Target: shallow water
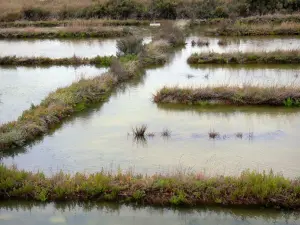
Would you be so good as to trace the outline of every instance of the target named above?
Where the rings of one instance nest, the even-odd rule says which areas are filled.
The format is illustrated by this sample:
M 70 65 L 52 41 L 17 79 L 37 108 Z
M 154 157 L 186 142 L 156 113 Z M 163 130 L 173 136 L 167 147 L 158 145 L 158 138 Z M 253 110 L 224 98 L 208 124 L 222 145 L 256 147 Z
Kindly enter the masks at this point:
M 79 57 L 94 57 L 98 55 L 103 56 L 116 55 L 117 50 L 116 45 L 116 39 L 106 39 L 64 40 L 41 40 L 35 39 L 33 40 L 0 40 L 0 56 L 11 56 L 44 57 L 56 58 L 71 57 L 75 55 Z M 196 49 L 206 52 L 211 51 L 216 52 L 249 51 L 261 51 L 284 50 L 299 49 L 300 38 L 296 36 L 294 37 L 245 37 L 241 38 L 231 37 L 227 37 L 226 40 L 230 43 L 226 46 L 219 46 L 218 42 L 222 37 L 204 37 L 200 35 L 199 37 L 196 36 L 188 40 L 188 45 L 190 45 L 192 40 L 208 40 L 210 44 L 208 47 L 204 46 Z M 144 43 L 149 43 L 152 39 L 149 37 L 144 37 Z
M 52 67 L 4 67 L 0 67 L 0 124 L 17 119 L 21 115 L 23 111 L 29 108 L 31 104 L 38 104 L 51 92 L 60 87 L 68 86 L 73 82 L 83 78 L 93 77 L 101 74 L 108 69 L 87 66 L 73 67 L 52 66 Z
M 90 39 L 78 40 L 74 39 L 66 40 L 60 40 L 56 39 L 52 40 L 47 39 L 43 40 L 35 39 L 33 40 L 0 40 L 0 56 L 6 56 L 33 57 L 46 57 L 55 58 L 72 57 L 75 55 L 79 57 L 84 57 L 107 56 L 116 55 L 117 51 L 116 43 L 118 39 Z M 149 37 L 145 37 L 143 43 L 149 43 L 152 39 Z
M 252 66 L 204 66 L 197 68 L 191 68 L 185 61 L 190 54 L 202 50 L 187 45 L 185 49 L 176 52 L 169 64 L 162 68 L 148 70 L 141 80 L 114 94 L 106 104 L 96 107 L 67 122 L 53 134 L 47 136 L 39 142 L 18 151 L 24 153 L 11 157 L 4 158 L 3 162 L 8 165 L 15 164 L 20 168 L 36 171 L 42 170 L 49 174 L 53 173 L 61 169 L 68 172 L 86 171 L 91 172 L 98 171 L 103 168 L 115 171 L 119 167 L 126 170 L 131 169 L 136 172 L 152 174 L 158 172 L 164 173 L 180 171 L 202 171 L 208 175 L 221 174 L 235 175 L 246 169 L 254 169 L 259 171 L 272 169 L 276 172 L 280 172 L 289 177 L 299 176 L 300 169 L 299 164 L 300 153 L 299 148 L 300 110 L 294 109 L 263 107 L 225 107 L 205 108 L 181 106 L 157 105 L 152 102 L 152 94 L 165 85 L 193 86 L 223 84 L 237 84 L 284 85 L 289 84 L 300 85 L 298 76 L 299 66 L 294 65 Z M 155 137 L 147 138 L 146 142 L 136 142 L 130 133 L 133 126 L 147 123 L 149 132 L 155 132 Z M 163 138 L 160 134 L 164 128 L 169 128 L 172 132 L 170 138 Z M 220 138 L 213 140 L 207 135 L 211 131 L 220 132 Z M 241 138 L 235 135 L 239 132 L 243 133 Z
M 71 57 L 75 55 L 79 57 L 94 57 L 98 55 L 102 56 L 106 56 L 115 55 L 117 51 L 116 46 L 116 39 L 110 39 L 104 40 L 98 39 L 76 40 L 40 40 L 36 39 L 34 40 L 0 40 L 0 56 L 10 56 L 17 55 L 15 56 L 40 57 L 60 58 L 65 57 Z
M 15 202 L 0 202 L 0 221 L 1 225 L 9 225 L 22 224 L 26 225 L 45 224 L 65 224 L 80 225 L 87 224 L 91 225 L 96 224 L 114 225 L 118 224 L 127 225 L 151 225 L 155 224 L 186 225 L 263 225 L 295 225 L 300 223 L 299 213 L 285 212 L 270 210 L 233 209 L 227 208 L 223 209 L 215 207 L 192 209 L 176 209 L 145 207 L 136 207 L 121 205 L 110 203 L 87 203 L 78 205 L 74 203 L 65 204 L 57 203 L 44 204 Z
M 251 36 L 245 37 L 205 37 L 200 35 L 192 38 L 196 41 L 199 40 L 206 40 L 209 42 L 209 46 L 202 46 L 200 51 L 204 51 L 221 52 L 219 53 L 237 51 L 243 52 L 262 51 L 288 50 L 294 50 L 299 49 L 299 45 L 300 39 L 296 36 L 268 36 L 262 37 L 264 36 L 252 37 Z M 227 46 L 222 46 L 218 45 L 218 40 L 227 40 L 228 44 Z

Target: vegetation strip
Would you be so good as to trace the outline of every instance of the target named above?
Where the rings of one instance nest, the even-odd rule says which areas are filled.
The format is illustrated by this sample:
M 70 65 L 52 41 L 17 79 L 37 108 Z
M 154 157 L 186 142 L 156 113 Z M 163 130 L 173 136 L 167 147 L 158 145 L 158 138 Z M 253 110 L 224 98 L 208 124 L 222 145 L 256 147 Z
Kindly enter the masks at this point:
M 254 15 L 262 15 L 277 12 L 284 12 L 286 13 L 299 12 L 300 6 L 296 0 L 272 0 L 264 1 L 242 0 L 191 0 L 178 0 L 174 1 L 166 0 L 125 0 L 95 1 L 89 0 L 72 2 L 72 4 L 67 0 L 59 0 L 45 1 L 33 0 L 29 2 L 26 0 L 18 0 L 17 2 L 5 1 L 1 4 L 0 13 L 0 21 L 31 20 L 53 20 L 51 19 L 61 20 L 79 18 L 91 19 L 100 18 L 126 19 L 130 18 L 141 19 L 186 19 L 228 18 L 244 17 Z
M 232 23 L 245 24 L 249 24 L 247 25 L 254 24 L 258 25 L 261 24 L 279 24 L 287 22 L 300 23 L 300 15 L 299 13 L 295 13 L 293 14 L 273 14 L 261 15 L 242 17 L 237 19 L 223 18 L 216 18 L 200 20 L 195 20 L 191 21 L 191 25 L 200 25 L 198 24 L 205 25 L 219 25 Z
M 3 28 L 18 27 L 16 28 L 35 27 L 47 27 L 68 26 L 145 26 L 150 24 L 151 23 L 147 20 L 101 20 L 96 19 L 92 20 L 61 20 L 39 21 L 26 21 L 4 22 L 0 22 L 0 27 Z
M 1 57 L 0 55 L 0 65 L 5 65 L 10 66 L 8 65 L 21 66 L 19 65 L 26 66 L 36 66 L 57 65 L 62 65 L 66 66 L 71 65 L 94 65 L 106 67 L 110 67 L 113 56 L 97 56 L 93 58 L 82 58 L 74 56 L 69 58 L 59 58 L 37 57 L 23 57 L 9 56 Z
M 196 53 L 191 55 L 187 60 L 189 64 L 300 64 L 300 50 L 283 51 L 279 51 L 267 52 L 245 52 L 219 53 L 209 52 L 211 53 Z
M 81 28 L 75 27 L 73 28 L 38 28 L 32 29 L 28 28 L 20 29 L 16 28 L 12 28 L 0 29 L 0 39 L 9 39 L 30 38 L 48 39 L 57 38 L 104 38 L 121 37 L 133 34 L 127 29 L 105 28 Z
M 292 209 L 300 209 L 300 184 L 299 180 L 293 180 L 271 173 L 262 173 L 246 171 L 237 177 L 222 176 L 218 177 L 207 177 L 203 174 L 195 174 L 197 173 L 185 174 L 180 173 L 173 175 L 156 175 L 150 176 L 134 175 L 131 173 L 119 173 L 115 175 L 104 172 L 92 174 L 85 174 L 77 173 L 72 176 L 61 172 L 48 178 L 42 173 L 27 172 L 14 168 L 8 168 L 0 164 L 0 199 L 10 199 L 44 201 L 61 201 L 74 200 L 83 201 L 90 200 L 97 201 L 132 202 L 147 205 L 174 205 L 201 206 L 209 204 L 241 206 L 259 206 Z
M 155 94 L 154 99 L 155 103 L 179 103 L 184 104 L 207 105 L 221 104 L 232 105 L 259 105 L 282 106 L 300 106 L 300 88 L 295 87 L 291 86 L 281 87 L 263 87 L 247 85 L 242 87 L 221 86 L 215 87 L 191 88 L 181 88 L 177 87 L 169 88 L 165 87 L 160 90 Z
M 215 29 L 210 30 L 206 32 L 208 35 L 225 36 L 255 36 L 276 35 L 299 35 L 300 33 L 300 23 L 286 22 L 285 22 L 278 25 L 269 24 L 253 25 L 238 23 L 230 24 L 232 23 L 225 24 Z
M 146 45 L 142 45 L 142 39 L 131 36 L 125 39 L 119 40 L 117 44 L 119 52 L 118 51 L 119 59 L 113 58 L 111 61 L 110 71 L 104 75 L 89 79 L 83 79 L 67 87 L 58 89 L 50 94 L 37 106 L 32 105 L 30 109 L 24 111 L 22 115 L 15 121 L 4 124 L 0 126 L 0 152 L 11 149 L 15 147 L 20 147 L 49 132 L 53 126 L 62 123 L 63 120 L 76 112 L 81 111 L 93 104 L 107 100 L 112 91 L 119 84 L 127 81 L 142 74 L 144 68 L 149 66 L 162 65 L 167 61 L 167 55 L 169 51 L 175 47 L 184 43 L 184 36 L 179 32 L 174 30 L 172 34 L 171 30 L 167 35 L 169 39 L 154 41 Z

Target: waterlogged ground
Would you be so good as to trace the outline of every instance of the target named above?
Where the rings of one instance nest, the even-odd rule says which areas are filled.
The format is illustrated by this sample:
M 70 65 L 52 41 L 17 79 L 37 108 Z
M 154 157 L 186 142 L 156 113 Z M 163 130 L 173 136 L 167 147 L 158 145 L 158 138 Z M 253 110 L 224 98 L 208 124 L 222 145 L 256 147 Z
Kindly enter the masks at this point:
M 87 66 L 71 67 L 54 66 L 52 67 L 0 67 L 0 124 L 17 119 L 21 115 L 23 111 L 29 108 L 33 104 L 38 104 L 51 92 L 60 87 L 68 86 L 73 82 L 81 79 L 99 75 L 108 70 L 106 69 Z
M 299 177 L 299 160 L 300 156 L 299 147 L 300 110 L 283 108 L 243 107 L 222 107 L 208 108 L 154 104 L 151 99 L 153 94 L 159 89 L 166 85 L 192 86 L 221 84 L 228 85 L 258 84 L 263 85 L 285 85 L 289 84 L 300 85 L 298 76 L 299 66 L 288 65 L 258 66 L 204 66 L 192 69 L 186 62 L 187 57 L 193 52 L 198 52 L 207 48 L 192 47 L 190 38 L 185 49 L 177 51 L 169 64 L 162 68 L 149 69 L 141 80 L 133 82 L 115 93 L 106 104 L 97 106 L 67 122 L 54 133 L 23 149 L 18 149 L 13 156 L 4 158 L 2 162 L 8 165 L 16 164 L 19 168 L 36 171 L 41 170 L 51 174 L 61 169 L 67 172 L 85 171 L 94 173 L 102 168 L 115 171 L 120 167 L 125 170 L 130 169 L 140 173 L 152 174 L 158 172 L 166 173 L 178 170 L 201 171 L 209 175 L 220 174 L 236 175 L 245 169 L 268 170 L 272 169 L 276 172 L 280 172 L 289 177 Z M 149 132 L 154 132 L 155 136 L 144 141 L 135 141 L 131 134 L 132 127 L 147 123 Z M 163 138 L 160 134 L 165 127 L 172 131 L 170 138 Z M 220 138 L 210 139 L 208 134 L 211 130 L 220 133 Z M 271 44 L 260 48 L 266 50 L 273 49 L 276 43 Z M 254 49 L 254 44 L 249 43 L 245 49 Z M 61 71 L 60 76 L 66 76 L 66 72 Z M 290 39 L 283 39 L 279 43 Z M 298 39 L 291 39 L 298 43 Z M 242 133 L 237 137 L 238 132 Z
M 300 224 L 299 213 L 297 213 L 263 210 L 226 209 L 214 208 L 188 209 L 171 209 L 147 207 L 138 208 L 129 206 L 113 204 L 97 204 L 89 203 L 78 205 L 70 203 L 68 204 L 43 204 L 7 202 L 0 202 L 0 221 L 1 225 L 13 225 L 17 224 L 32 225 L 38 225 L 42 224 L 47 225 L 55 224 L 70 225 L 77 225 L 87 224 L 92 225 L 97 224 L 114 225 L 118 224 L 127 225 L 151 225 L 155 224 L 176 225 L 232 225 L 236 224 L 241 225 L 295 225 Z

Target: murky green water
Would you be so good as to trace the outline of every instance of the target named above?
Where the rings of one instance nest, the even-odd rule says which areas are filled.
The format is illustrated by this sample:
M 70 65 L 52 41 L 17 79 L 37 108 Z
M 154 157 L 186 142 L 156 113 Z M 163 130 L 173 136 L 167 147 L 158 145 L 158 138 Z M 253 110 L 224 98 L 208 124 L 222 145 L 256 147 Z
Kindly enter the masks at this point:
M 59 87 L 69 86 L 72 82 L 77 81 L 82 78 L 86 78 L 96 76 L 101 74 L 108 69 L 87 66 L 71 67 L 53 66 L 55 67 L 4 67 L 0 67 L 0 124 L 17 119 L 21 115 L 23 111 L 29 108 L 31 104 L 38 104 L 51 92 L 55 90 Z
M 0 221 L 1 225 L 13 225 L 18 224 L 31 225 L 50 224 L 89 225 L 97 224 L 114 225 L 122 224 L 123 225 L 151 225 L 155 224 L 178 225 L 295 225 L 300 224 L 300 217 L 298 212 L 285 212 L 268 210 L 230 209 L 211 208 L 189 209 L 174 209 L 146 207 L 136 207 L 113 204 L 103 204 L 87 203 L 78 205 L 74 203 L 64 204 L 38 204 L 32 203 L 0 202 Z
M 192 47 L 189 43 L 184 50 L 177 51 L 169 64 L 162 68 L 148 70 L 141 80 L 114 94 L 106 104 L 96 107 L 67 122 L 57 131 L 28 147 L 18 150 L 19 154 L 12 157 L 7 157 L 2 160 L 7 165 L 15 164 L 20 168 L 36 171 L 42 170 L 50 174 L 62 169 L 67 172 L 75 172 L 80 171 L 95 172 L 103 168 L 115 171 L 119 167 L 126 170 L 131 169 L 136 172 L 152 174 L 158 172 L 166 173 L 178 170 L 203 171 L 208 175 L 221 174 L 238 174 L 244 169 L 267 170 L 272 169 L 276 172 L 280 172 L 289 177 L 299 177 L 299 161 L 300 155 L 299 146 L 300 110 L 296 109 L 252 107 L 210 108 L 189 107 L 185 106 L 156 105 L 151 100 L 152 94 L 165 85 L 191 86 L 224 84 L 235 85 L 251 84 L 268 85 L 285 85 L 290 84 L 299 85 L 299 66 L 295 65 L 251 66 L 204 66 L 197 68 L 191 68 L 186 62 L 187 57 L 193 52 L 199 52 L 204 48 Z M 136 142 L 130 133 L 133 126 L 147 123 L 149 132 L 155 132 L 155 137 L 149 138 L 144 142 Z M 164 128 L 169 128 L 172 132 L 169 138 L 163 138 L 160 134 Z M 265 44 L 261 49 L 269 50 L 281 45 L 270 40 L 272 45 Z M 220 132 L 220 138 L 212 140 L 207 134 L 211 131 Z M 246 49 L 254 49 L 255 44 L 248 43 Z M 288 39 L 281 39 L 278 43 L 285 43 Z M 242 132 L 242 137 L 236 137 L 237 132 Z M 298 39 L 290 39 L 298 43 Z

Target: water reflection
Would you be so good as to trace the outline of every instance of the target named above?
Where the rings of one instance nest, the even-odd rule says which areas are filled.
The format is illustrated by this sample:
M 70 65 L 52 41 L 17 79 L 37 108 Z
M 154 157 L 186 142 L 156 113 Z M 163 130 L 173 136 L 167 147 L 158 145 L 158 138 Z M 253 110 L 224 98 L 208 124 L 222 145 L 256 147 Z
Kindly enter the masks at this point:
M 145 207 L 138 207 L 114 204 L 112 203 L 53 203 L 45 204 L 17 202 L 1 202 L 0 205 L 1 212 L 0 217 L 0 221 L 2 225 L 18 224 L 18 223 L 34 225 L 35 224 L 70 224 L 74 225 L 91 224 L 118 224 L 126 224 L 130 225 L 149 224 L 196 225 L 232 225 L 236 224 L 241 225 L 266 225 L 277 224 L 295 225 L 300 223 L 299 213 L 295 212 L 285 212 L 270 210 L 238 209 L 210 207 L 209 208 L 187 209 L 176 209 Z

